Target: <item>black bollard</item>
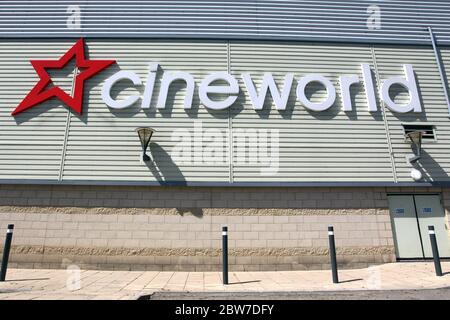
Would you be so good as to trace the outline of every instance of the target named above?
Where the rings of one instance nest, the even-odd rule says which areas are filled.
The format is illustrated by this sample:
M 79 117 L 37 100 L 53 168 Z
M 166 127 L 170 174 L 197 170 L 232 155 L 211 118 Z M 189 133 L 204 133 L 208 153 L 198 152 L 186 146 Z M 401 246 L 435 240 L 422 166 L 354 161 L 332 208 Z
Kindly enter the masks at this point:
M 443 276 L 440 260 L 438 248 L 436 238 L 434 226 L 429 226 L 428 228 L 431 244 L 435 268 L 436 276 Z
M 5 281 L 8 263 L 10 250 L 12 239 L 14 226 L 13 224 L 9 224 L 7 228 L 7 230 L 5 242 L 3 251 L 3 255 L 0 273 L 0 281 Z
M 222 229 L 222 244 L 223 264 L 223 283 L 224 285 L 228 284 L 228 230 L 227 226 L 223 226 Z
M 338 278 L 337 262 L 336 255 L 335 243 L 334 234 L 334 228 L 331 226 L 329 226 L 328 229 L 329 247 L 331 262 L 332 275 L 333 283 L 339 283 Z

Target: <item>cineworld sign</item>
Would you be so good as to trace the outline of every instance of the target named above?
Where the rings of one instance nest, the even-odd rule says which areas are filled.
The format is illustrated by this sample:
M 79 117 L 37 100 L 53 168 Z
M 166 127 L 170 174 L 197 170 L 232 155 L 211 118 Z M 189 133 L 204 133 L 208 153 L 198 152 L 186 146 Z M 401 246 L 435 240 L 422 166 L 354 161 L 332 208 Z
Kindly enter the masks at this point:
M 58 98 L 78 114 L 82 113 L 84 86 L 85 81 L 116 62 L 115 60 L 89 60 L 85 58 L 84 41 L 80 39 L 59 60 L 32 60 L 31 63 L 40 79 L 34 87 L 14 110 L 11 114 L 14 116 L 51 98 Z M 379 95 L 389 109 L 396 113 L 422 112 L 417 83 L 412 65 L 407 64 L 403 66 L 404 75 L 387 79 L 381 85 Z M 150 63 L 143 95 L 131 94 L 120 100 L 114 99 L 111 94 L 113 87 L 120 82 L 127 82 L 137 87 L 143 85 L 143 81 L 135 72 L 128 70 L 119 71 L 110 77 L 104 82 L 101 92 L 103 102 L 112 109 L 124 109 L 139 103 L 142 109 L 150 108 L 157 75 L 160 70 L 158 63 Z M 228 72 L 216 72 L 208 75 L 201 80 L 198 92 L 201 103 L 207 108 L 215 110 L 223 110 L 229 108 L 236 100 L 240 91 L 238 80 Z M 282 84 L 277 84 L 271 73 L 264 73 L 259 89 L 255 85 L 252 76 L 248 72 L 240 75 L 252 104 L 254 110 L 262 110 L 267 93 L 270 92 L 277 110 L 285 110 L 293 84 L 294 73 L 286 73 Z M 298 79 L 296 90 L 296 99 L 307 109 L 318 112 L 328 110 L 336 101 L 336 89 L 330 80 L 319 74 L 308 74 Z M 353 111 L 353 106 L 350 91 L 351 86 L 363 82 L 369 112 L 374 112 L 378 110 L 371 68 L 369 64 L 360 64 L 361 74 L 339 75 L 339 89 L 344 111 Z M 174 81 L 184 81 L 186 85 L 186 91 L 184 99 L 184 109 L 190 109 L 192 104 L 195 84 L 195 79 L 189 72 L 162 72 L 160 87 L 156 104 L 156 108 L 165 109 L 169 88 Z M 59 69 L 63 68 L 74 59 L 77 69 L 81 71 L 76 74 L 72 96 L 55 86 L 48 88 L 51 80 L 46 68 Z M 312 83 L 318 83 L 326 89 L 326 97 L 320 102 L 313 102 L 309 100 L 305 92 L 307 86 Z M 394 102 L 389 95 L 390 88 L 394 85 L 400 85 L 409 91 L 409 103 L 400 105 Z M 210 98 L 217 93 L 221 95 L 219 100 Z
M 422 112 L 418 89 L 412 65 L 405 64 L 404 69 L 404 77 L 395 77 L 385 80 L 380 89 L 380 94 L 389 109 L 397 113 Z M 208 75 L 201 81 L 198 92 L 200 101 L 207 108 L 215 110 L 222 110 L 230 107 L 236 100 L 240 90 L 238 80 L 227 72 L 217 72 Z M 150 68 L 142 97 L 138 95 L 131 95 L 122 100 L 116 100 L 112 98 L 111 93 L 113 86 L 120 81 L 130 81 L 136 86 L 142 86 L 142 81 L 136 73 L 131 71 L 119 71 L 105 81 L 102 90 L 102 99 L 105 104 L 114 109 L 123 109 L 131 106 L 139 102 L 142 109 L 149 109 L 153 93 L 156 76 L 159 68 L 159 64 L 153 63 Z M 296 92 L 297 100 L 305 107 L 313 111 L 324 111 L 328 109 L 336 102 L 336 90 L 331 81 L 320 74 L 310 74 L 300 78 L 297 85 Z M 277 110 L 285 110 L 293 83 L 294 77 L 292 73 L 286 74 L 280 90 L 271 73 L 265 73 L 259 89 L 255 87 L 252 77 L 249 73 L 243 73 L 241 78 L 249 95 L 254 110 L 262 110 L 268 90 L 270 92 Z M 160 89 L 156 105 L 157 109 L 164 109 L 171 82 L 181 80 L 186 83 L 186 94 L 184 100 L 184 109 L 190 109 L 192 104 L 194 92 L 195 80 L 193 76 L 186 72 L 163 72 Z M 361 70 L 369 112 L 377 112 L 376 98 L 371 69 L 369 64 L 361 64 Z M 343 75 L 339 77 L 340 89 L 344 111 L 352 111 L 353 107 L 349 88 L 354 84 L 360 84 L 360 75 L 354 74 L 352 75 Z M 326 99 L 318 103 L 312 103 L 305 94 L 306 87 L 311 83 L 319 83 L 326 89 L 327 93 Z M 410 99 L 409 103 L 405 105 L 398 105 L 390 98 L 389 91 L 392 85 L 400 85 L 409 91 Z M 225 99 L 218 101 L 209 98 L 214 94 L 228 95 Z M 214 82 L 226 83 L 226 85 L 213 85 Z

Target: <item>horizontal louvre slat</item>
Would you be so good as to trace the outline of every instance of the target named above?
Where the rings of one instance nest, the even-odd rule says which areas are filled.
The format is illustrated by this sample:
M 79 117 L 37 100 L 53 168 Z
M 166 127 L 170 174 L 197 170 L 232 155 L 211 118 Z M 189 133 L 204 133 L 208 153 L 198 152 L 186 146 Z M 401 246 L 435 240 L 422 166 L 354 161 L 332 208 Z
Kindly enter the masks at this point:
M 376 59 L 381 80 L 403 73 L 402 64 L 412 64 L 416 75 L 416 80 L 420 87 L 421 101 L 424 112 L 420 114 L 394 114 L 390 111 L 386 112 L 392 141 L 397 174 L 400 182 L 412 182 L 410 174 L 412 167 L 406 160 L 406 156 L 413 153 L 409 141 L 405 138 L 402 124 L 412 125 L 417 124 L 436 124 L 435 127 L 438 143 L 424 139 L 422 145 L 422 156 L 420 163 L 424 171 L 424 177 L 426 181 L 449 181 L 447 173 L 450 169 L 450 157 L 448 151 L 448 147 L 450 143 L 450 137 L 441 136 L 450 130 L 450 124 L 448 120 L 448 112 L 436 62 L 432 48 L 397 48 L 389 46 L 375 48 Z M 409 102 L 409 94 L 404 93 L 396 95 L 394 101 L 401 105 Z
M 280 0 L 232 1 L 216 0 L 204 1 L 194 0 L 172 1 L 99 0 L 93 1 L 79 0 L 71 1 L 41 0 L 31 1 L 18 0 L 0 2 L 0 37 L 93 37 L 198 38 L 238 39 L 303 40 L 403 43 L 429 44 L 430 40 L 424 25 L 433 27 L 439 43 L 450 44 L 450 9 L 446 0 L 429 1 L 399 0 L 376 2 L 369 0 L 331 0 L 327 1 L 305 0 Z M 369 29 L 367 25 L 370 14 L 368 8 L 375 5 L 381 9 L 381 27 Z M 78 6 L 81 13 L 81 29 L 68 28 L 67 24 L 72 14 L 69 10 L 69 6 Z
M 89 80 L 86 87 L 83 115 L 79 116 L 71 112 L 64 158 L 62 154 L 69 111 L 54 98 L 15 117 L 9 115 L 39 79 L 28 60 L 58 59 L 74 42 L 59 40 L 32 41 L 2 40 L 0 51 L 0 85 L 2 92 L 0 103 L 0 179 L 58 180 L 63 159 L 62 181 L 109 181 L 113 183 L 152 182 L 182 182 L 229 183 L 231 174 L 234 182 L 334 182 L 393 182 L 392 168 L 382 112 L 368 113 L 363 83 L 352 87 L 354 112 L 343 112 L 338 77 L 345 74 L 361 74 L 360 63 L 373 64 L 371 46 L 363 45 L 291 42 L 230 41 L 228 50 L 226 41 L 146 40 L 141 39 L 119 40 L 85 40 L 90 59 L 116 59 L 117 63 Z M 376 45 L 374 49 L 380 80 L 403 75 L 403 64 L 412 63 L 417 76 L 425 112 L 419 115 L 409 114 L 401 115 L 386 111 L 398 178 L 402 182 L 412 182 L 405 156 L 412 151 L 405 138 L 402 124 L 429 124 L 435 128 L 436 141 L 425 141 L 423 162 L 428 180 L 447 181 L 450 168 L 448 113 L 432 48 L 425 47 Z M 160 63 L 150 110 L 142 111 L 139 103 L 127 109 L 113 110 L 107 107 L 101 99 L 101 89 L 105 79 L 120 70 L 135 71 L 145 84 L 150 61 Z M 207 74 L 228 69 L 238 81 L 240 89 L 237 101 L 229 110 L 213 111 L 206 108 L 198 99 L 198 87 Z M 258 87 L 265 72 L 271 72 L 279 86 L 287 73 L 293 73 L 295 78 L 286 111 L 278 111 L 269 95 L 262 111 L 255 111 L 240 74 L 249 72 Z M 336 89 L 336 102 L 328 111 L 310 112 L 296 99 L 295 89 L 299 79 L 309 73 L 318 73 L 330 79 Z M 160 87 L 162 71 L 187 71 L 195 77 L 196 85 L 192 110 L 184 110 L 185 87 L 183 83 L 172 84 L 165 110 L 156 110 L 155 106 Z M 147 165 L 141 162 L 141 146 L 134 129 L 140 126 L 150 126 L 156 129 L 148 154 L 153 158 Z M 195 143 L 195 131 L 201 123 L 202 130 L 210 130 L 211 134 L 219 132 L 219 147 L 207 154 L 210 141 L 204 131 L 200 148 Z M 113 90 L 119 99 L 129 94 L 143 94 L 144 86 L 133 88 L 121 82 Z M 73 74 L 65 71 L 51 74 L 66 91 L 70 91 Z M 176 149 L 183 138 L 191 139 L 191 152 L 188 157 L 179 158 Z M 306 90 L 312 101 L 322 101 L 326 92 L 319 86 L 313 85 Z M 271 142 L 277 133 L 279 149 L 274 153 L 269 144 L 265 150 L 264 139 Z M 407 92 L 398 91 L 395 97 L 395 102 L 404 103 L 410 98 Z M 441 49 L 446 69 L 450 70 L 450 49 Z M 251 135 L 256 132 L 259 136 L 256 145 L 252 145 Z M 17 66 L 20 71 L 17 77 L 14 71 Z M 230 148 L 233 163 L 230 170 Z M 233 132 L 227 132 L 230 124 Z M 252 153 L 256 146 L 258 153 Z

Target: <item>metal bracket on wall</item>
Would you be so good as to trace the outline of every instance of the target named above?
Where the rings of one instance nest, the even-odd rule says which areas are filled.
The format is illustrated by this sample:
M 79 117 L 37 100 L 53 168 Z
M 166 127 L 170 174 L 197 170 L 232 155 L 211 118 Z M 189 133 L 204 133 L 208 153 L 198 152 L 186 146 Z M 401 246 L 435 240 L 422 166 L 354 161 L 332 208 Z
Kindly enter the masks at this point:
M 449 114 L 449 118 L 450 116 L 450 100 L 447 85 L 448 84 L 445 75 L 445 73 L 439 52 L 436 44 L 436 40 L 431 27 L 428 27 L 428 30 L 432 44 L 436 61 L 438 68 L 441 80 L 441 83 L 443 88 L 446 101 Z
M 58 180 L 61 181 L 63 180 L 64 170 L 65 160 L 69 133 L 71 121 L 71 112 L 69 108 L 67 111 L 66 125 L 64 133 L 64 138 L 62 146 L 60 164 L 59 172 L 58 176 Z M 74 91 L 75 81 L 79 70 L 77 66 L 74 70 L 72 82 L 71 87 L 71 95 L 73 98 Z
M 381 113 L 383 118 L 386 140 L 388 148 L 388 152 L 390 159 L 393 178 L 393 182 L 396 183 L 398 182 L 396 165 L 394 153 L 390 134 L 389 123 L 386 113 L 386 107 L 382 99 L 379 98 Z M 377 85 L 378 93 L 380 89 L 381 81 L 377 61 L 376 54 L 374 46 L 370 47 L 375 76 L 375 78 Z

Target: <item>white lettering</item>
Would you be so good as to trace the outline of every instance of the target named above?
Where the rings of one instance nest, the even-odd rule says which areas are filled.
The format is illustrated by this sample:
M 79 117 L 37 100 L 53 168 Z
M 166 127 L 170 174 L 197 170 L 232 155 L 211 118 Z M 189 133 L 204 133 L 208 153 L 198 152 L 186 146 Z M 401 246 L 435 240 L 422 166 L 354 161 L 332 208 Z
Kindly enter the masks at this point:
M 269 90 L 271 94 L 277 110 L 285 110 L 287 104 L 293 81 L 293 74 L 289 73 L 285 76 L 283 88 L 281 95 L 271 73 L 265 73 L 260 87 L 259 94 L 257 92 L 250 74 L 246 73 L 241 75 L 243 80 L 246 87 L 255 110 L 262 110 L 268 90 Z
M 382 84 L 381 91 L 381 95 L 388 108 L 393 111 L 400 113 L 406 113 L 411 111 L 416 112 L 421 112 L 422 110 L 415 77 L 412 65 L 408 64 L 404 65 L 405 78 L 399 77 L 394 77 L 387 80 Z M 409 91 L 410 99 L 409 103 L 405 105 L 399 105 L 394 102 L 391 98 L 389 94 L 390 89 L 393 84 L 398 84 L 402 86 Z
M 101 93 L 103 102 L 111 108 L 116 109 L 123 109 L 128 107 L 134 104 L 140 97 L 137 95 L 132 95 L 123 100 L 118 101 L 111 97 L 111 90 L 114 84 L 124 79 L 129 80 L 136 86 L 142 84 L 140 79 L 138 75 L 131 71 L 125 71 L 123 70 L 118 72 L 106 80 Z
M 363 80 L 366 93 L 366 98 L 368 106 L 368 111 L 371 112 L 375 112 L 378 110 L 376 100 L 371 68 L 369 64 L 362 64 L 361 67 L 363 75 Z
M 395 77 L 385 80 L 380 89 L 380 96 L 390 110 L 400 113 L 415 112 L 422 112 L 422 108 L 417 83 L 412 65 L 406 64 L 404 68 L 405 77 Z M 222 110 L 230 107 L 237 99 L 240 90 L 238 82 L 235 77 L 226 72 L 217 72 L 209 75 L 202 80 L 199 89 L 199 98 L 202 104 L 207 108 L 215 110 Z M 304 107 L 313 111 L 325 111 L 334 105 L 336 97 L 336 90 L 332 82 L 324 76 L 317 74 L 310 74 L 300 78 L 296 89 L 297 99 Z M 241 75 L 254 109 L 261 110 L 269 90 L 277 110 L 285 110 L 287 105 L 294 78 L 292 72 L 285 75 L 283 89 L 279 89 L 271 73 L 265 73 L 258 90 L 249 74 L 245 73 Z M 130 80 L 135 87 L 143 84 L 137 74 L 131 71 L 122 70 L 113 75 L 105 81 L 101 94 L 105 104 L 114 109 L 123 109 L 131 106 L 140 99 L 139 95 L 133 94 L 121 100 L 115 99 L 111 96 L 112 87 L 121 80 Z M 170 86 L 175 80 L 183 80 L 186 84 L 186 90 L 184 100 L 184 108 L 189 110 L 192 106 L 195 83 L 194 77 L 186 72 L 171 72 L 163 74 L 156 106 L 159 110 L 165 108 Z M 377 112 L 378 110 L 375 90 L 371 67 L 369 64 L 363 63 L 361 69 L 367 104 L 369 112 Z M 352 85 L 359 84 L 360 79 L 358 75 L 340 75 L 339 80 L 343 111 L 353 111 L 351 92 Z M 141 108 L 146 109 L 150 108 L 154 91 L 159 63 L 150 64 L 144 92 L 142 96 Z M 399 105 L 390 98 L 389 91 L 393 85 L 400 85 L 409 91 L 410 101 L 405 105 Z M 313 102 L 307 97 L 306 92 L 307 86 L 311 83 L 317 83 L 326 88 L 326 98 L 320 102 Z M 229 95 L 225 97 L 221 96 L 215 100 L 211 98 L 212 94 Z
M 229 74 L 225 72 L 218 72 L 209 75 L 203 80 L 200 86 L 199 91 L 199 97 L 201 101 L 207 108 L 217 110 L 225 109 L 232 105 L 236 101 L 239 90 L 239 86 L 237 81 L 234 77 Z M 225 94 L 234 95 L 228 97 L 222 101 L 214 101 L 209 98 L 208 94 L 212 94 Z M 212 86 L 211 83 L 221 80 L 225 81 L 229 84 L 226 86 Z
M 350 89 L 351 85 L 360 83 L 359 82 L 359 77 L 356 75 L 346 75 L 340 77 L 340 83 L 341 95 L 343 110 L 347 112 L 353 110 L 353 108 L 351 98 L 351 94 Z
M 170 84 L 177 80 L 184 80 L 186 83 L 186 92 L 184 102 L 184 109 L 190 109 L 192 104 L 195 83 L 194 82 L 194 77 L 190 74 L 186 72 L 170 72 L 168 73 L 164 73 L 161 85 L 157 106 L 158 109 L 164 109 L 166 105 L 166 102 Z
M 316 74 L 312 74 L 301 78 L 298 84 L 297 89 L 297 99 L 307 108 L 314 111 L 323 111 L 328 109 L 334 104 L 336 96 L 336 92 L 334 87 L 330 80 L 320 75 Z M 327 92 L 327 97 L 324 102 L 317 103 L 313 103 L 306 97 L 305 90 L 308 84 L 312 83 L 315 82 L 322 84 L 326 88 Z
M 149 73 L 148 75 L 144 93 L 143 96 L 141 107 L 142 109 L 146 109 L 150 108 L 151 101 L 153 93 L 156 75 L 159 65 L 158 63 L 152 63 L 149 68 Z

